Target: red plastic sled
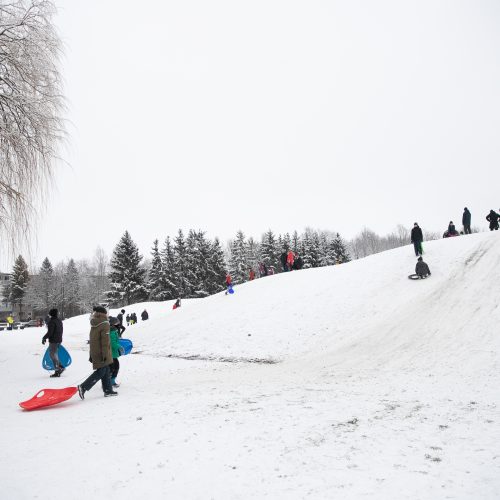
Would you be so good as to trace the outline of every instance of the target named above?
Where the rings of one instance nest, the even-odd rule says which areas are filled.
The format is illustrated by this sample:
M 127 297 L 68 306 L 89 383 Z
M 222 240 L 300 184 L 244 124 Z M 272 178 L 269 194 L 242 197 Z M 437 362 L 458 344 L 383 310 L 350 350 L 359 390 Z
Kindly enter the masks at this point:
M 78 391 L 77 387 L 69 387 L 61 389 L 42 389 L 32 398 L 19 404 L 24 410 L 32 410 L 57 404 L 69 399 Z

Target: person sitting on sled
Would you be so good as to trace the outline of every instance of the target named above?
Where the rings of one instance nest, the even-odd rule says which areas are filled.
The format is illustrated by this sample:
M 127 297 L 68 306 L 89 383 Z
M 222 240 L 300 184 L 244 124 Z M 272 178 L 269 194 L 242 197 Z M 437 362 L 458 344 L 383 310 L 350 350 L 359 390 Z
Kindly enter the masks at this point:
M 426 277 L 431 275 L 431 273 L 427 263 L 424 262 L 422 257 L 420 256 L 418 259 L 415 270 L 415 272 L 419 277 L 420 278 L 426 278 Z

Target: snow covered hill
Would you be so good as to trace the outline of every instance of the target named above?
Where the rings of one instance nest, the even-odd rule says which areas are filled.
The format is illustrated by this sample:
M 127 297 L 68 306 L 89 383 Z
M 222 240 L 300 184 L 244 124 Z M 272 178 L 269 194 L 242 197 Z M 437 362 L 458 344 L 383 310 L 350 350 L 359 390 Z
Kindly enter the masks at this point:
M 334 498 L 427 499 L 444 498 L 497 499 L 500 495 L 500 382 L 499 359 L 500 235 L 485 233 L 425 243 L 424 257 L 433 272 L 429 280 L 411 281 L 406 278 L 415 268 L 413 249 L 408 246 L 343 265 L 275 275 L 237 286 L 233 296 L 221 294 L 204 299 L 184 301 L 181 309 L 172 310 L 172 302 L 138 304 L 125 308 L 139 315 L 146 307 L 151 319 L 128 328 L 124 336 L 134 340 L 136 354 L 121 359 L 119 398 L 105 399 L 97 385 L 82 402 L 76 399 L 44 411 L 25 413 L 15 406 L 43 387 L 65 387 L 79 382 L 91 372 L 87 359 L 88 315 L 65 321 L 65 344 L 75 360 L 61 379 L 49 379 L 40 366 L 42 329 L 0 335 L 0 374 L 5 382 L 0 398 L 2 448 L 10 450 L 0 457 L 0 480 L 5 498 L 52 498 L 43 463 L 48 461 L 61 475 L 57 484 L 75 498 L 166 498 Z

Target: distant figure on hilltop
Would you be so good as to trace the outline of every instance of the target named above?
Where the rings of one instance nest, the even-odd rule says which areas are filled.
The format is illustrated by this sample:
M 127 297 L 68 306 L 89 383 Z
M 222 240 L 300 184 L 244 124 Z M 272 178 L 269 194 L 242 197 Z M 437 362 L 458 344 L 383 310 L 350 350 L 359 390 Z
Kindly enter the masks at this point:
M 287 267 L 287 252 L 285 251 L 283 252 L 282 252 L 280 256 L 280 260 L 282 267 L 282 271 L 285 272 L 288 270 Z
M 462 219 L 462 222 L 464 230 L 464 234 L 471 234 L 471 212 L 467 209 L 469 208 L 465 207 Z
M 449 225 L 447 230 L 443 235 L 443 237 L 446 238 L 450 237 L 459 236 L 459 234 L 456 229 L 454 224 L 451 220 L 449 223 Z
M 145 310 L 141 313 L 141 317 L 142 321 L 145 321 L 149 319 L 149 316 L 147 310 Z
M 303 259 L 297 253 L 293 264 L 293 269 L 296 270 L 301 270 L 303 266 Z
M 429 269 L 428 265 L 424 262 L 422 257 L 420 256 L 418 259 L 415 270 L 415 273 L 421 278 L 426 278 L 426 277 L 431 275 L 430 269 Z
M 254 270 L 252 269 L 250 269 L 249 275 L 249 279 L 250 281 L 254 280 L 256 275 Z
M 225 282 L 227 289 L 225 293 L 227 295 L 230 290 L 231 288 L 232 290 L 232 279 L 229 273 L 226 274 Z
M 288 251 L 286 263 L 287 263 L 287 269 L 288 271 L 292 271 L 295 258 L 294 252 L 291 250 Z
M 500 215 L 493 210 L 490 210 L 489 214 L 486 216 L 486 220 L 489 221 L 489 227 L 490 231 L 497 230 L 499 229 L 499 225 L 498 220 L 500 217 Z
M 121 337 L 126 328 L 125 327 L 123 324 L 123 316 L 125 312 L 125 311 L 123 308 L 120 313 L 117 315 L 118 323 L 119 321 L 118 325 L 119 337 Z
M 417 222 L 415 222 L 413 228 L 411 232 L 411 242 L 413 243 L 416 257 L 417 256 L 422 255 L 422 249 L 423 235 L 422 231 Z
M 174 304 L 172 309 L 174 310 L 180 307 L 181 307 L 181 300 L 179 297 Z

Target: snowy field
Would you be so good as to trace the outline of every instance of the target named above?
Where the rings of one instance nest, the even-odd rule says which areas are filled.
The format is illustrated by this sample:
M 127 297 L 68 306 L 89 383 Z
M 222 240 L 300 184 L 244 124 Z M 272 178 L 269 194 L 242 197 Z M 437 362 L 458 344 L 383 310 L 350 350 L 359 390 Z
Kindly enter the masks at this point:
M 0 397 L 0 499 L 51 499 L 69 496 L 73 499 L 241 499 L 247 498 L 412 499 L 500 499 L 500 234 L 485 233 L 426 243 L 424 256 L 433 273 L 429 280 L 412 282 L 405 277 L 414 271 L 413 248 L 408 246 L 344 265 L 276 275 L 235 287 L 234 296 L 217 295 L 206 299 L 184 301 L 181 309 L 172 311 L 172 302 L 129 306 L 126 312 L 148 310 L 151 319 L 128 328 L 123 336 L 134 340 L 135 354 L 121 358 L 119 397 L 105 399 L 98 384 L 81 400 L 76 396 L 60 405 L 34 412 L 21 411 L 17 403 L 33 396 L 41 388 L 75 386 L 91 372 L 87 351 L 88 315 L 65 321 L 64 344 L 73 356 L 73 363 L 60 379 L 50 379 L 41 366 L 43 328 L 0 333 L 0 375 L 3 382 Z

